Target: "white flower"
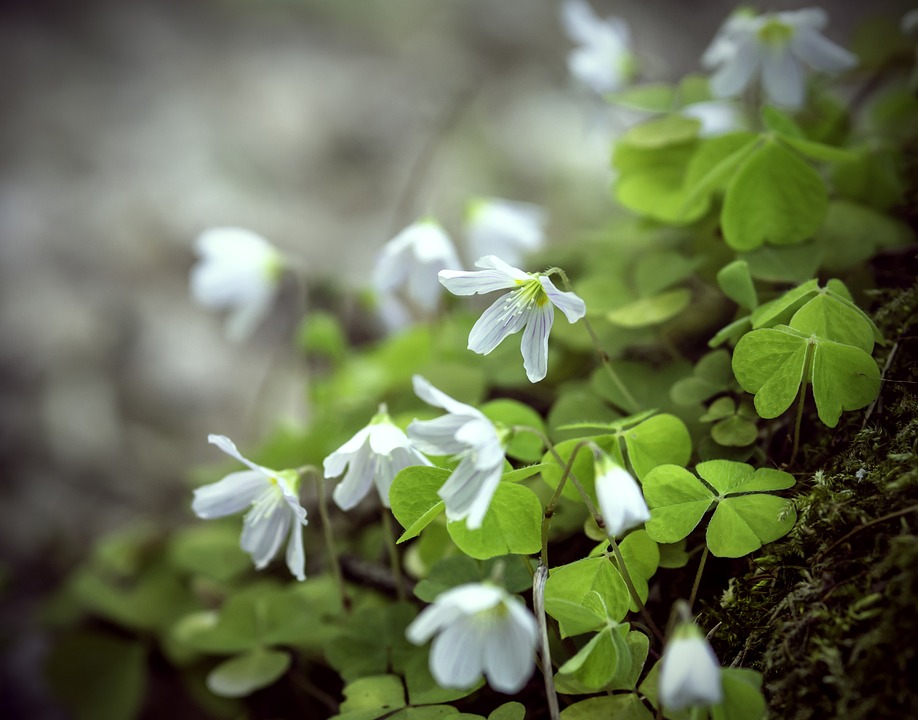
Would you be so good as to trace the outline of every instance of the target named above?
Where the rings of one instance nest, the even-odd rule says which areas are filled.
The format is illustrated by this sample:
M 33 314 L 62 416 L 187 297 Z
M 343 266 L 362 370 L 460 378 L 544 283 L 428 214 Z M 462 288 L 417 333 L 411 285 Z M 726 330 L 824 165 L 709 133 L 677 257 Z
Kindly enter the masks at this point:
M 710 645 L 694 623 L 683 623 L 676 630 L 673 638 L 665 647 L 661 663 L 658 688 L 660 701 L 667 710 L 677 711 L 691 706 L 719 704 L 723 699 L 723 693 L 720 664 Z
M 606 531 L 612 537 L 620 536 L 625 532 L 644 523 L 650 519 L 650 513 L 639 485 L 629 472 L 613 462 L 606 453 L 594 450 L 595 464 L 595 489 Z
M 430 652 L 429 663 L 431 674 L 439 685 L 446 688 L 469 688 L 484 674 L 493 689 L 510 694 L 520 691 L 533 672 L 537 629 L 535 618 L 522 602 L 499 587 L 481 583 L 468 583 L 443 592 L 407 627 L 406 636 L 413 644 L 421 645 L 436 633 Z
M 546 213 L 539 205 L 493 198 L 480 198 L 472 201 L 469 205 L 467 213 L 467 232 L 472 258 L 491 254 L 495 255 L 511 265 L 519 263 L 525 255 L 539 249 L 545 243 L 544 228 L 546 221 Z
M 247 466 L 250 470 L 231 473 L 218 482 L 195 489 L 192 508 L 196 515 L 203 519 L 219 518 L 240 512 L 251 505 L 244 518 L 241 546 L 253 559 L 256 569 L 262 570 L 277 553 L 285 537 L 289 533 L 286 555 L 287 566 L 297 579 L 305 580 L 302 527 L 307 524 L 306 511 L 300 504 L 298 497 L 299 476 L 293 471 L 276 472 L 253 463 L 241 455 L 232 441 L 222 435 L 208 435 L 208 441 Z
M 432 313 L 437 309 L 441 290 L 437 282 L 437 272 L 443 269 L 457 269 L 461 266 L 452 242 L 440 225 L 430 218 L 416 222 L 404 229 L 384 246 L 374 270 L 373 283 L 378 293 L 385 294 L 403 288 L 406 296 L 416 307 L 425 312 Z
M 348 468 L 345 478 L 334 488 L 333 499 L 342 510 L 349 510 L 359 503 L 366 495 L 374 481 L 383 506 L 390 507 L 388 493 L 395 475 L 406 467 L 420 465 L 431 465 L 430 461 L 412 446 L 408 438 L 402 430 L 392 423 L 386 411 L 385 406 L 381 406 L 378 414 L 374 416 L 369 425 L 362 429 L 324 460 L 324 471 L 327 478 L 340 476 Z
M 832 73 L 848 70 L 857 63 L 856 56 L 822 36 L 819 31 L 828 23 L 826 12 L 819 8 L 807 8 L 802 10 L 754 15 L 746 11 L 736 12 L 727 19 L 702 57 L 702 64 L 709 69 L 718 68 L 710 80 L 711 92 L 718 97 L 735 97 L 742 93 L 756 75 L 760 73 L 764 91 L 768 99 L 775 104 L 794 109 L 803 106 L 805 90 L 803 63 L 818 71 Z
M 918 28 L 918 8 L 916 8 L 905 13 L 905 14 L 900 21 L 900 28 L 903 34 L 910 35 Z
M 627 83 L 633 71 L 633 58 L 629 48 L 630 36 L 628 26 L 623 20 L 612 17 L 601 20 L 585 0 L 565 0 L 561 9 L 561 19 L 568 36 L 580 46 L 571 52 L 568 58 L 569 71 L 580 82 L 597 93 L 611 92 L 619 89 Z
M 439 273 L 440 282 L 451 292 L 457 295 L 469 295 L 513 288 L 511 292 L 498 299 L 486 310 L 473 327 L 469 336 L 468 349 L 480 354 L 488 354 L 509 335 L 524 329 L 521 344 L 521 351 L 527 376 L 532 383 L 542 380 L 547 373 L 548 338 L 553 322 L 555 305 L 563 312 L 571 324 L 585 316 L 586 308 L 582 300 L 572 292 L 559 291 L 545 274 L 523 272 L 492 255 L 479 259 L 475 264 L 481 271 L 466 272 L 444 270 Z
M 679 110 L 680 115 L 699 120 L 701 124 L 699 131 L 700 137 L 714 137 L 735 131 L 745 129 L 746 125 L 740 109 L 735 103 L 722 100 L 710 100 L 697 102 L 686 105 Z
M 269 311 L 278 289 L 283 266 L 283 257 L 277 249 L 261 236 L 241 228 L 225 227 L 206 230 L 196 239 L 195 250 L 200 259 L 190 272 L 190 292 L 197 303 L 209 308 L 230 310 L 225 329 L 227 337 L 235 342 L 246 339 Z
M 416 395 L 429 404 L 446 410 L 448 414 L 429 421 L 413 421 L 408 428 L 408 435 L 417 449 L 425 453 L 435 455 L 454 455 L 460 462 L 438 492 L 445 505 L 447 518 L 454 521 L 465 518 L 468 529 L 480 528 L 501 477 L 504 463 L 504 448 L 497 430 L 488 418 L 475 408 L 457 401 L 436 388 L 421 376 L 414 375 L 413 384 Z

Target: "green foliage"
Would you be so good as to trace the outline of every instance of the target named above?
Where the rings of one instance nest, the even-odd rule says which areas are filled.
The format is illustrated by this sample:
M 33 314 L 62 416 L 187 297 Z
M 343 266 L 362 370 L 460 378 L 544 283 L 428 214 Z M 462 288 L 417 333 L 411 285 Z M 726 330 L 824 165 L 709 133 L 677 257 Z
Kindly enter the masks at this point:
M 646 526 L 648 535 L 658 542 L 673 543 L 689 535 L 710 508 L 715 507 L 706 532 L 706 543 L 712 554 L 719 557 L 742 557 L 785 535 L 794 524 L 796 516 L 792 503 L 768 493 L 794 486 L 794 478 L 787 473 L 767 468 L 754 469 L 751 465 L 724 460 L 701 462 L 696 467 L 697 476 L 676 465 L 662 465 L 649 473 L 644 483 L 645 498 L 651 509 L 651 517 Z
M 346 720 L 478 719 L 515 720 L 545 713 L 545 694 L 537 668 L 514 702 L 505 702 L 480 679 L 467 688 L 441 688 L 431 674 L 430 648 L 410 643 L 405 631 L 424 606 L 459 584 L 490 582 L 538 606 L 530 591 L 538 562 L 548 562 L 544 602 L 556 692 L 564 695 L 562 719 L 759 720 L 763 717 L 898 717 L 910 707 L 917 644 L 908 633 L 916 599 L 915 505 L 915 372 L 909 369 L 918 287 L 899 292 L 874 319 L 864 302 L 882 298 L 884 284 L 914 284 L 915 96 L 900 72 L 914 63 L 914 50 L 871 29 L 859 41 L 871 78 L 853 97 L 817 80 L 797 112 L 757 107 L 754 91 L 734 104 L 744 121 L 723 134 L 684 114 L 689 104 L 712 99 L 704 76 L 620 89 L 605 99 L 646 117 L 615 140 L 611 160 L 618 211 L 578 238 L 579 203 L 554 200 L 553 226 L 565 239 L 528 260 L 527 270 L 551 268 L 552 281 L 584 299 L 589 327 L 556 316 L 549 343 L 551 373 L 537 385 L 525 379 L 516 335 L 483 357 L 466 350 L 477 317 L 453 298 L 437 313 L 386 337 L 350 342 L 377 329 L 375 320 L 310 309 L 293 340 L 309 367 L 309 422 L 297 427 L 277 422 L 251 457 L 268 468 L 316 468 L 386 403 L 399 426 L 442 415 L 411 393 L 415 373 L 492 421 L 505 445 L 504 471 L 480 528 L 447 519 L 440 491 L 458 460 L 447 455 L 397 473 L 387 500 L 403 531 L 392 550 L 370 504 L 326 518 L 305 485 L 307 582 L 289 583 L 281 562 L 258 573 L 240 543 L 238 516 L 167 531 L 150 523 L 107 538 L 76 568 L 45 614 L 57 634 L 47 662 L 52 687 L 73 717 L 121 720 L 147 716 L 148 674 L 173 697 L 212 717 L 328 716 Z M 657 707 L 658 661 L 663 647 L 655 627 L 667 629 L 674 600 L 688 597 L 722 662 L 723 702 L 711 708 L 673 712 Z M 610 544 L 599 515 L 593 451 L 597 447 L 638 480 L 651 517 Z M 797 401 L 793 451 L 781 445 L 789 423 L 778 419 Z M 802 424 L 810 394 L 822 425 Z M 766 708 L 759 671 L 766 671 L 771 708 Z M 366 466 L 375 473 L 386 463 L 374 457 Z M 841 415 L 870 406 L 861 419 Z M 221 476 L 205 469 L 201 482 Z M 336 565 L 348 579 L 338 587 Z
M 207 687 L 216 695 L 233 698 L 246 696 L 277 681 L 289 668 L 291 660 L 289 653 L 261 648 L 258 648 L 236 656 L 217 665 L 207 676 Z
M 447 528 L 450 536 L 462 552 L 475 559 L 486 559 L 507 554 L 529 554 L 537 552 L 541 546 L 540 534 L 542 507 L 538 497 L 528 488 L 521 485 L 501 482 L 496 489 L 488 512 L 480 528 L 476 530 L 469 530 L 464 520 L 448 523 Z

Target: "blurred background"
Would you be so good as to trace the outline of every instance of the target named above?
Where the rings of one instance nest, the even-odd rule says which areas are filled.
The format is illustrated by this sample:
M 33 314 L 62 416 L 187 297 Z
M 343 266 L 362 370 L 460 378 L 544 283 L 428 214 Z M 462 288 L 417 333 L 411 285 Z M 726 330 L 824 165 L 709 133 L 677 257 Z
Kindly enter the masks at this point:
M 300 261 L 310 289 L 326 279 L 357 291 L 365 287 L 378 249 L 402 227 L 429 210 L 458 238 L 465 201 L 470 195 L 490 195 L 544 204 L 551 214 L 550 235 L 559 242 L 609 213 L 608 124 L 599 99 L 574 83 L 565 66 L 569 49 L 555 0 L 82 0 L 41 0 L 0 5 L 0 454 L 3 464 L 0 517 L 4 675 L 39 717 L 41 639 L 30 633 L 32 600 L 52 588 L 100 534 L 146 518 L 165 525 L 190 522 L 188 468 L 222 458 L 205 442 L 208 432 L 230 435 L 244 451 L 263 439 L 277 419 L 304 422 L 303 377 L 290 335 L 302 315 L 301 292 L 289 286 L 271 320 L 246 344 L 230 344 L 222 334 L 222 318 L 193 304 L 186 289 L 194 239 L 205 227 L 235 225 L 255 230 Z M 599 16 L 618 15 L 628 21 L 644 79 L 668 80 L 697 69 L 700 55 L 735 2 L 593 1 Z M 831 3 L 828 36 L 844 45 L 865 8 Z M 881 12 L 897 19 L 910 3 L 886 3 Z M 801 3 L 781 2 L 762 9 L 801 7 Z

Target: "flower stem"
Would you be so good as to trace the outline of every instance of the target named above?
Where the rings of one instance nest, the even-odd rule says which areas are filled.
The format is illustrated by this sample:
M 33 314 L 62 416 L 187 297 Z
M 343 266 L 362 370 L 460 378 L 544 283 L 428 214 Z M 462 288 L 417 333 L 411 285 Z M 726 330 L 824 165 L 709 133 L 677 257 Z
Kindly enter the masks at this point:
M 690 596 L 689 595 L 688 604 L 689 608 L 692 608 L 696 599 L 700 584 L 701 577 L 709 554 L 709 550 L 706 544 L 705 544 L 697 570 Z
M 533 582 L 533 601 L 534 613 L 538 623 L 540 643 L 540 656 L 548 706 L 551 720 L 560 720 L 560 715 L 558 701 L 553 679 L 553 671 L 547 627 L 547 622 L 544 605 L 544 590 L 548 575 L 548 566 L 540 562 L 535 572 Z
M 664 643 L 664 637 L 652 618 L 649 612 L 638 594 L 622 555 L 618 544 L 614 537 L 609 534 L 609 541 L 617 562 L 620 573 L 625 582 L 631 596 L 638 608 L 639 612 L 650 630 L 661 643 Z
M 585 440 L 576 444 L 567 463 L 563 464 L 562 460 L 549 442 L 551 451 L 559 465 L 563 465 L 563 472 L 555 491 L 544 511 L 541 528 L 542 549 L 540 559 L 541 564 L 548 566 L 548 536 L 551 519 L 567 480 L 571 478 L 573 482 L 572 468 L 579 450 L 592 441 Z M 582 486 L 577 482 L 578 489 L 583 493 Z
M 350 600 L 346 592 L 332 531 L 330 519 L 327 507 L 324 484 L 324 478 L 322 474 L 312 469 L 316 482 L 318 498 L 319 511 L 322 523 L 326 546 L 333 577 L 339 592 L 343 610 L 348 613 L 350 609 Z
M 625 414 L 633 414 L 639 410 L 640 406 L 623 382 L 613 367 L 611 358 L 603 347 L 589 320 L 584 315 L 582 322 L 606 371 L 613 383 L 621 394 L 626 403 Z M 546 271 L 547 275 L 555 274 L 559 275 L 567 291 L 573 292 L 572 286 L 566 273 L 561 268 L 553 267 Z
M 582 497 L 589 511 L 597 521 L 600 527 L 604 526 L 600 516 L 590 498 L 571 470 L 579 452 L 584 446 L 592 444 L 592 440 L 585 440 L 578 442 L 573 448 L 569 460 L 565 462 L 545 433 L 536 428 L 525 426 L 513 426 L 513 432 L 528 432 L 539 437 L 558 465 L 563 468 L 562 476 L 554 493 L 543 513 L 541 532 L 542 547 L 540 559 L 541 563 L 548 567 L 548 534 L 551 519 L 564 487 L 569 478 Z
M 407 594 L 394 535 L 389 509 L 382 506 L 381 511 L 383 522 L 383 531 L 385 538 L 390 564 L 390 569 L 392 573 L 396 588 L 397 597 L 400 602 L 407 601 Z
M 631 414 L 640 410 L 640 406 L 623 382 L 613 367 L 611 358 L 602 346 L 594 330 L 586 317 L 582 319 L 585 328 L 590 336 L 595 348 L 606 371 L 613 383 L 622 395 L 627 405 L 625 409 L 626 414 Z
M 804 365 L 803 375 L 798 396 L 798 404 L 795 422 L 792 451 L 789 464 L 794 464 L 799 447 L 799 440 L 806 395 L 807 379 L 810 369 L 813 350 L 814 346 L 811 342 L 807 347 Z

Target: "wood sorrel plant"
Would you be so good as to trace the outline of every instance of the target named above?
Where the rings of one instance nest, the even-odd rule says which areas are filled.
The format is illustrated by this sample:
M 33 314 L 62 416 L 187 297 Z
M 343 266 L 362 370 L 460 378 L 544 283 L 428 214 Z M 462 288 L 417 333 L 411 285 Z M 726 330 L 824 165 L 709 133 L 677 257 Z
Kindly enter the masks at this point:
M 798 514 L 788 491 L 814 467 L 800 464 L 801 429 L 838 428 L 878 397 L 882 374 L 872 354 L 885 339 L 861 304 L 872 286 L 871 260 L 915 253 L 900 148 L 916 141 L 898 122 L 918 115 L 896 56 L 875 64 L 869 79 L 852 71 L 857 101 L 846 107 L 818 72 L 850 69 L 854 56 L 821 36 L 823 11 L 733 16 L 718 33 L 707 57 L 717 76 L 621 87 L 632 64 L 606 77 L 594 58 L 630 59 L 624 21 L 599 20 L 582 0 L 564 3 L 564 22 L 580 47 L 570 65 L 585 85 L 613 92 L 610 103 L 637 109 L 647 116 L 614 141 L 615 198 L 633 217 L 620 217 L 609 233 L 545 251 L 526 266 L 558 265 L 535 273 L 489 253 L 458 270 L 452 242 L 431 218 L 404 231 L 382 253 L 374 284 L 384 298 L 425 320 L 362 347 L 349 347 L 333 314 L 307 313 L 299 335 L 303 353 L 320 368 L 311 379 L 307 428 L 277 431 L 248 472 L 198 490 L 195 509 L 203 518 L 247 510 L 241 542 L 259 569 L 278 553 L 288 535 L 287 563 L 300 583 L 280 573 L 257 573 L 239 548 L 239 522 L 197 524 L 163 538 L 153 533 L 108 541 L 75 576 L 66 596 L 74 618 L 94 616 L 120 627 L 72 630 L 55 650 L 51 676 L 65 687 L 67 666 L 89 650 L 119 689 L 112 697 L 71 690 L 86 717 L 134 718 L 139 712 L 148 663 L 154 655 L 181 677 L 202 714 L 257 717 L 265 697 L 274 714 L 344 720 L 598 718 L 758 720 L 767 713 L 760 668 L 726 645 L 695 605 L 712 608 L 745 563 L 724 564 L 715 558 L 747 558 L 791 532 Z M 509 211 L 475 227 L 475 245 L 534 233 L 531 205 L 524 219 Z M 273 296 L 265 290 L 225 292 L 256 319 Z M 477 319 L 456 296 L 504 291 Z M 311 475 L 318 494 L 301 505 L 292 494 Z M 325 502 L 328 479 L 340 512 L 331 516 Z M 730 123 L 711 123 L 711 109 L 729 109 Z M 809 88 L 801 80 L 806 66 L 817 74 Z M 504 339 L 521 332 L 520 354 Z M 304 529 L 307 580 L 298 538 Z

